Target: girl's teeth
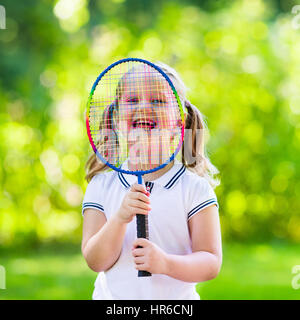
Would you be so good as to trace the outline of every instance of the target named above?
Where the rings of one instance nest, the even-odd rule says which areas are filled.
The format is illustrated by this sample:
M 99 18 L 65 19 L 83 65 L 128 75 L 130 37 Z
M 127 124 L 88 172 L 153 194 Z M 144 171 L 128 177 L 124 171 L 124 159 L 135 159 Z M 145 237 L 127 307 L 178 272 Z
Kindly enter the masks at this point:
M 155 129 L 156 123 L 152 121 L 134 121 L 133 123 L 133 127 L 135 128 L 139 127 L 144 128 L 144 127 L 153 129 L 154 127 Z

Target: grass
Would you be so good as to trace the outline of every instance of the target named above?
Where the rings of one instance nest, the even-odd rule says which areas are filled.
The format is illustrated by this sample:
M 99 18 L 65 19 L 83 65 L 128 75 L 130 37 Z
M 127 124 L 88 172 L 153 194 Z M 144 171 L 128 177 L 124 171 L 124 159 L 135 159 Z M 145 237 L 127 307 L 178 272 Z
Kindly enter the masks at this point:
M 283 244 L 269 245 L 265 244 L 253 245 L 227 244 L 224 249 L 223 262 L 222 270 L 216 279 L 196 285 L 201 298 L 206 300 L 215 299 L 248 299 L 246 300 L 266 299 L 270 300 L 277 299 L 281 300 L 292 299 L 300 299 L 300 290 L 293 289 L 292 284 L 292 279 L 295 275 L 291 274 L 293 265 L 300 265 L 299 246 Z
M 224 245 L 223 265 L 220 274 L 216 279 L 203 283 L 198 284 L 197 288 L 202 300 L 219 299 L 300 299 L 300 290 L 293 289 L 291 284 L 293 276 L 291 269 L 295 265 L 300 265 L 299 249 L 296 245 L 280 244 L 269 245 L 265 244 L 248 245 L 232 244 Z M 4 266 L 6 271 L 6 289 L 0 289 L 0 299 L 91 299 L 96 274 L 88 268 L 82 256 L 79 247 L 68 246 L 56 247 L 41 247 L 37 249 L 23 252 L 11 251 L 0 252 L 0 265 Z

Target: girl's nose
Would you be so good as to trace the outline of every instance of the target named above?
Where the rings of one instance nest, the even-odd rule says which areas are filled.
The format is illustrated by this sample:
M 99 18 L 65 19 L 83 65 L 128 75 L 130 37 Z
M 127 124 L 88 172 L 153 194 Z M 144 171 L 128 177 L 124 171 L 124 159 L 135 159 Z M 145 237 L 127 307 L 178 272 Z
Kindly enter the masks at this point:
M 143 112 L 147 110 L 152 109 L 152 105 L 151 102 L 148 101 L 148 99 L 142 99 L 144 100 L 140 100 L 138 104 L 136 105 L 135 110 L 138 111 L 138 110 L 143 111 Z

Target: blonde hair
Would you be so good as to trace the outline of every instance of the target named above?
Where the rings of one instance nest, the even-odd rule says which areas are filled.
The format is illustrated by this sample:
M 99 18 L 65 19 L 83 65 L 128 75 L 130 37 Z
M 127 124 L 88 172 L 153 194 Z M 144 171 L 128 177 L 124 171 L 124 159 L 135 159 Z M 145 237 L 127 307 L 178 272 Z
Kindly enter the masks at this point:
M 169 66 L 161 62 L 154 63 L 165 72 L 171 80 L 175 87 L 183 106 L 186 110 L 185 129 L 191 137 L 185 138 L 182 145 L 181 156 L 181 160 L 184 166 L 198 175 L 207 179 L 211 186 L 214 188 L 220 183 L 218 178 L 214 176 L 220 172 L 210 161 L 206 154 L 204 137 L 208 129 L 201 112 L 193 105 L 189 101 L 186 97 L 186 87 L 177 72 Z M 89 158 L 85 166 L 87 170 L 86 180 L 89 181 L 98 173 L 108 169 L 108 167 L 98 159 L 94 152 Z

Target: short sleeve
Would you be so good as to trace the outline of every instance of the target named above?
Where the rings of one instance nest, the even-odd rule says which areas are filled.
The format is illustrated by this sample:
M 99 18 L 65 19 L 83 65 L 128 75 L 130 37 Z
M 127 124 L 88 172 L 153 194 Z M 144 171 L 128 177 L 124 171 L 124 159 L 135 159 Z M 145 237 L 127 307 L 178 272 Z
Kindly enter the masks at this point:
M 209 183 L 205 178 L 201 177 L 200 177 L 193 183 L 191 183 L 190 198 L 188 206 L 188 211 L 187 218 L 188 220 L 197 213 L 201 211 L 207 207 L 212 205 L 216 205 L 218 209 L 219 208 L 216 195 L 213 189 Z
M 82 206 L 82 215 L 84 214 L 84 210 L 88 208 L 92 208 L 100 211 L 104 213 L 104 203 L 102 197 L 103 199 L 103 184 L 104 174 L 98 174 L 92 178 L 87 187 L 86 190 L 83 201 Z

